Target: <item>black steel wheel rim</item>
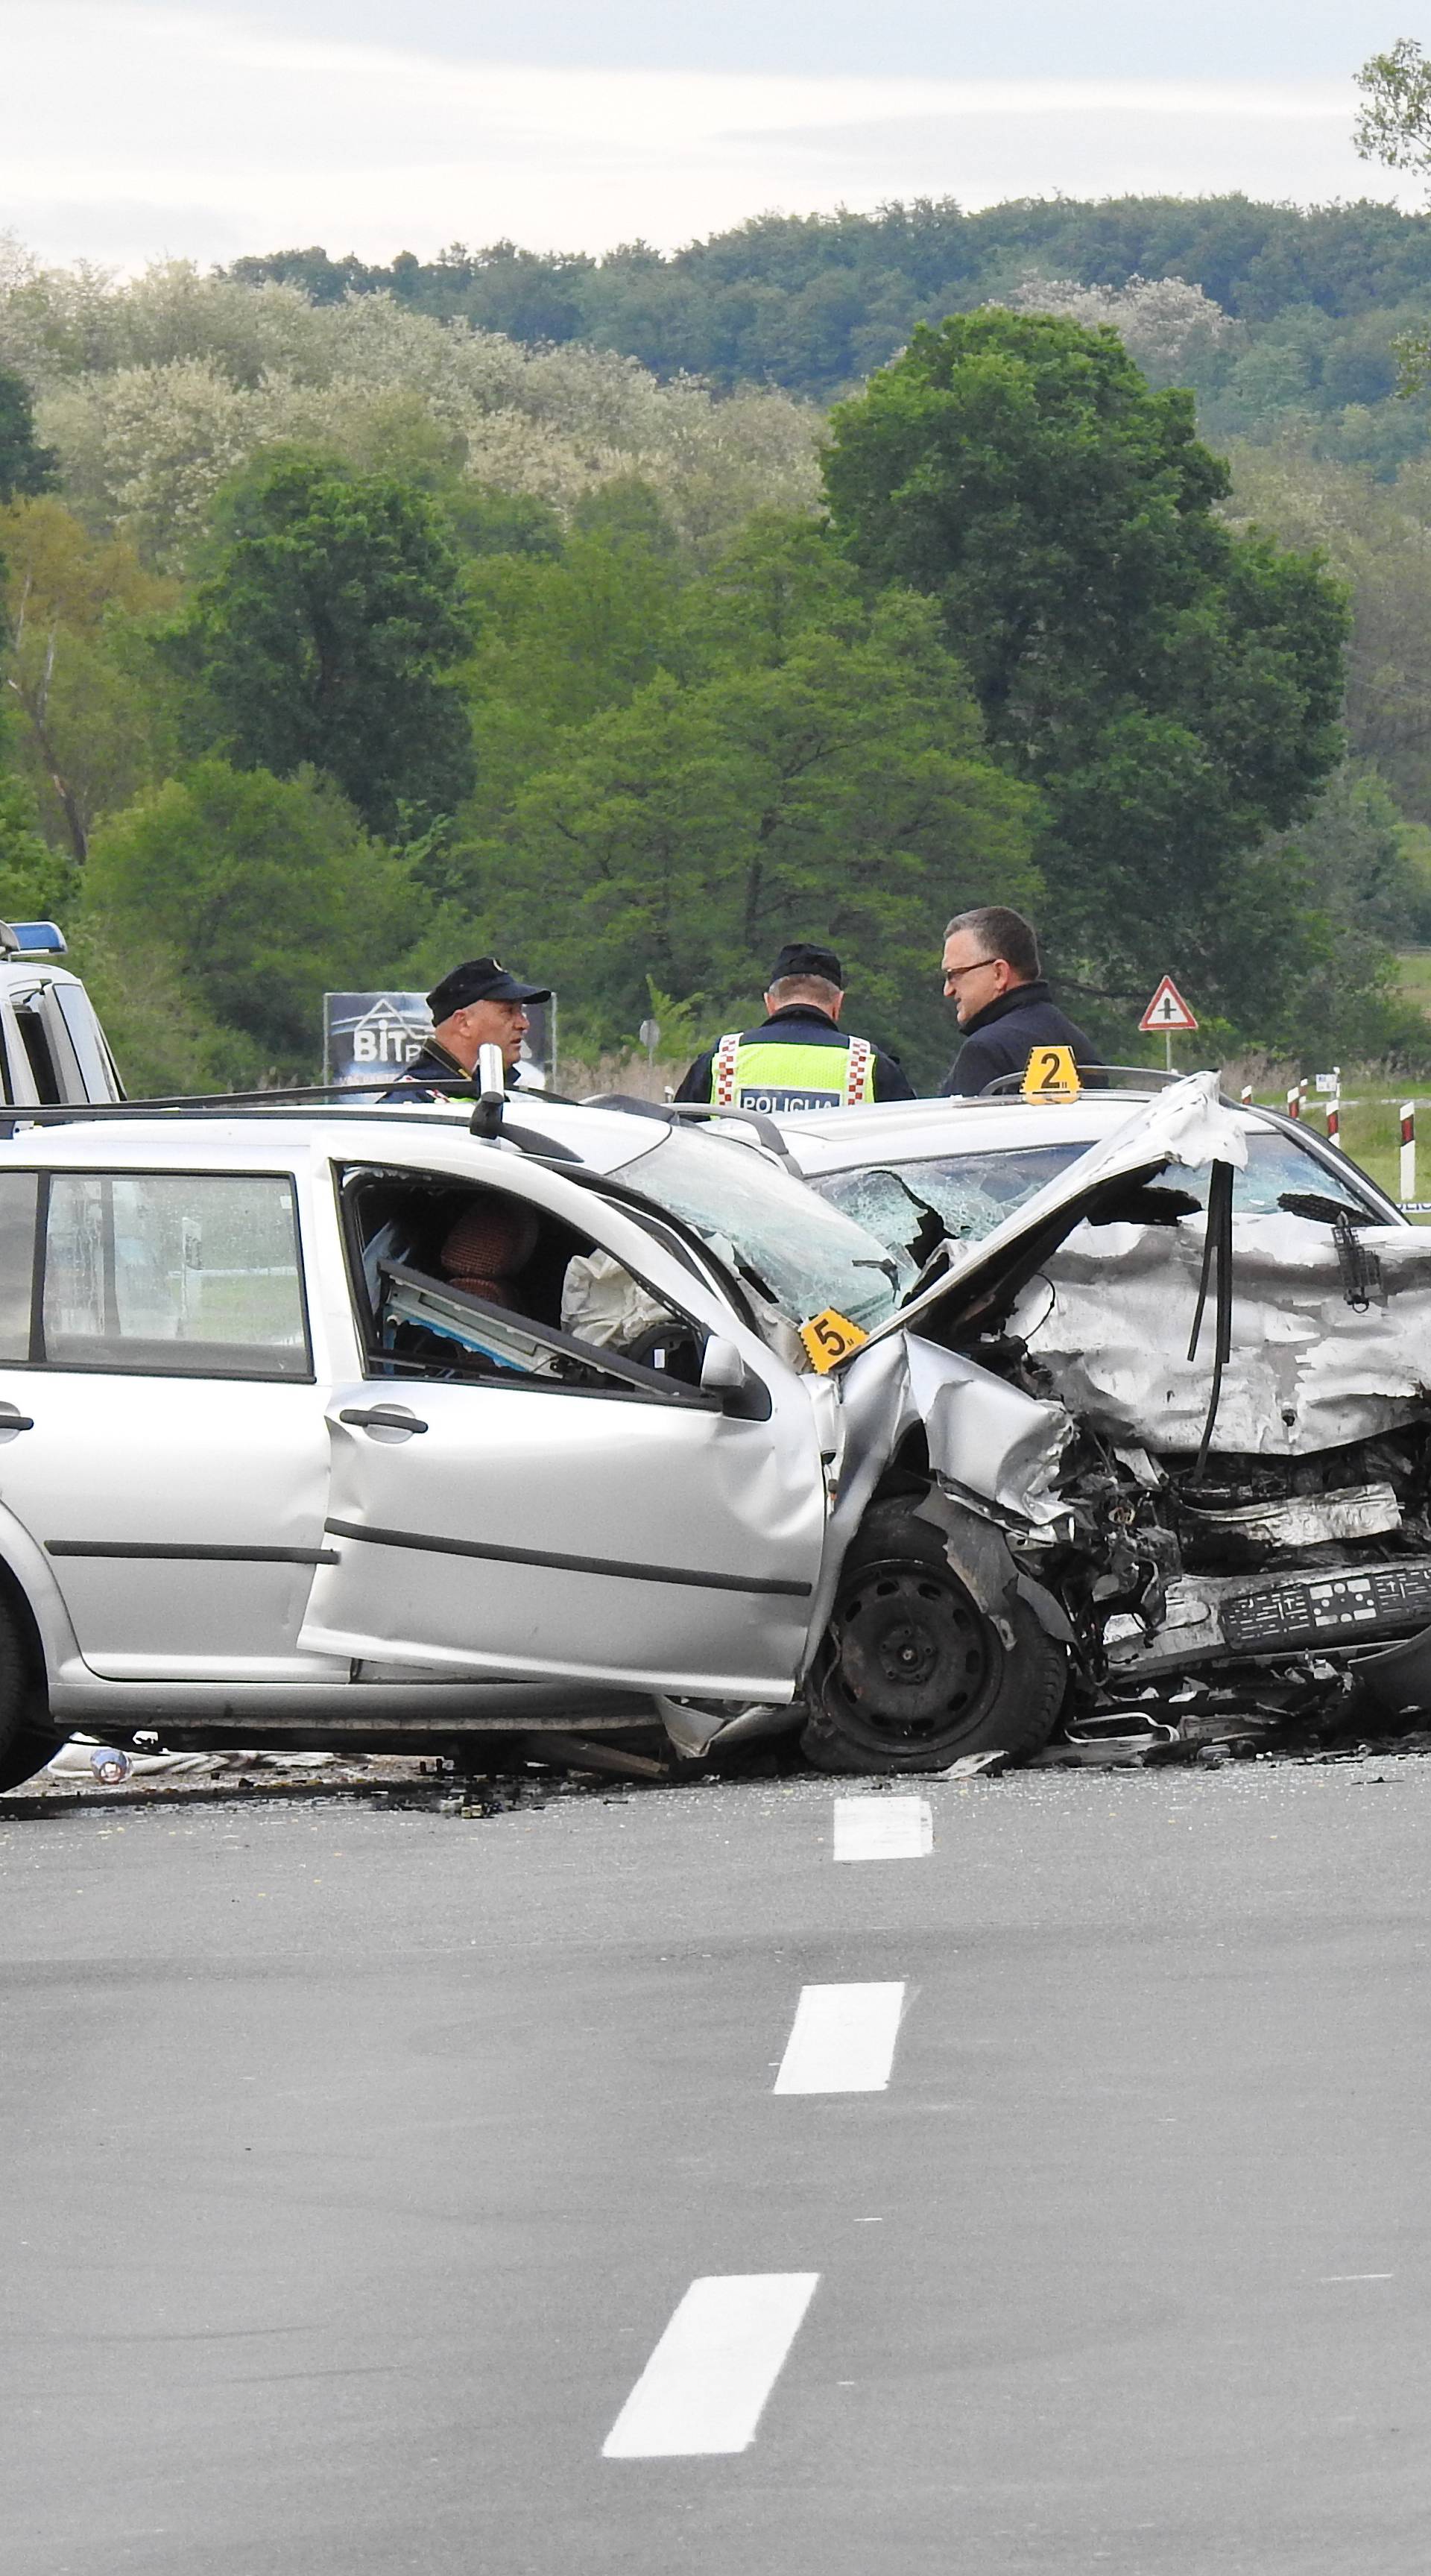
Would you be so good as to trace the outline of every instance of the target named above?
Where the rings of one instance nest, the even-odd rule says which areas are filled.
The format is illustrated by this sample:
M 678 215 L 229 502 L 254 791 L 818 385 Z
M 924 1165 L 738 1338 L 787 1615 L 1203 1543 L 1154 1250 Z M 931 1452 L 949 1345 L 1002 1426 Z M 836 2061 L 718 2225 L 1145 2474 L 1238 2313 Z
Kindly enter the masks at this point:
M 998 1679 L 999 1648 L 995 1633 L 953 1572 L 908 1559 L 865 1567 L 847 1584 L 837 1602 L 824 1689 L 827 1710 L 845 1732 L 876 1747 L 929 1748 L 966 1730 L 981 1714 Z

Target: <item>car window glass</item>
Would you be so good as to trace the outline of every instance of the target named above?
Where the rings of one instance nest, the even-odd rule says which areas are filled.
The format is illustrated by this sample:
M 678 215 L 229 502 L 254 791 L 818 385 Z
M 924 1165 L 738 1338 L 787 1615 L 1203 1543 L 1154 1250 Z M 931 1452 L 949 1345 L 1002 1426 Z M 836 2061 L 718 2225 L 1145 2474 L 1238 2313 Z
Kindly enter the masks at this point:
M 1283 1194 L 1310 1195 L 1333 1199 L 1360 1214 L 1376 1204 L 1357 1187 L 1356 1177 L 1324 1162 L 1307 1144 L 1276 1129 L 1252 1129 L 1248 1134 L 1247 1167 L 1234 1173 L 1233 1196 L 1234 1213 L 1253 1215 L 1276 1214 Z M 1172 1168 L 1163 1176 L 1165 1184 L 1190 1193 L 1206 1208 L 1211 1167 L 1193 1169 Z M 1388 1222 L 1381 1210 L 1374 1210 L 1381 1222 Z
M 823 1176 L 813 1184 L 820 1194 L 890 1246 L 906 1251 L 918 1241 L 927 1209 L 932 1208 L 950 1236 L 959 1241 L 979 1241 L 1088 1149 L 1087 1138 L 1058 1144 L 936 1158 Z
M 33 1078 L 38 1102 L 44 1105 L 57 1105 L 61 1099 L 61 1088 L 48 1035 L 37 1010 L 31 1005 L 17 1005 L 15 1016 Z
M 979 1241 L 1083 1154 L 1095 1139 L 1083 1139 L 926 1159 L 822 1176 L 812 1184 L 822 1196 L 899 1251 L 917 1240 L 924 1200 L 957 1241 Z M 1327 1166 L 1301 1141 L 1272 1128 L 1248 1131 L 1248 1163 L 1234 1178 L 1234 1212 L 1247 1215 L 1276 1213 L 1284 1192 L 1336 1198 L 1358 1212 L 1372 1205 L 1349 1173 L 1345 1178 Z M 1170 1167 L 1163 1181 L 1206 1204 L 1209 1170 Z
M 58 984 L 51 989 L 78 1061 L 86 1099 L 100 1101 L 117 1097 L 112 1067 L 88 995 L 77 985 Z
M 29 1357 L 34 1266 L 34 1245 L 38 1176 L 32 1172 L 0 1174 L 0 1361 L 13 1364 L 25 1361 Z
M 830 1307 L 870 1332 L 889 1318 L 910 1278 L 907 1269 L 888 1254 L 891 1237 L 875 1236 L 850 1218 L 833 1192 L 825 1189 L 823 1206 L 803 1180 L 795 1180 L 744 1144 L 676 1129 L 640 1158 L 631 1178 L 643 1194 L 696 1228 L 724 1264 L 798 1324 Z
M 508 1385 L 526 1380 L 548 1387 L 623 1392 L 667 1383 L 673 1393 L 698 1383 L 701 1335 L 695 1327 L 574 1227 L 508 1192 L 464 1186 L 449 1177 L 357 1169 L 350 1170 L 342 1183 L 350 1251 L 372 1362 L 382 1373 L 467 1378 Z
M 43 1263 L 42 1356 L 50 1365 L 261 1377 L 307 1377 L 309 1362 L 291 1180 L 281 1176 L 57 1173 L 50 1177 Z

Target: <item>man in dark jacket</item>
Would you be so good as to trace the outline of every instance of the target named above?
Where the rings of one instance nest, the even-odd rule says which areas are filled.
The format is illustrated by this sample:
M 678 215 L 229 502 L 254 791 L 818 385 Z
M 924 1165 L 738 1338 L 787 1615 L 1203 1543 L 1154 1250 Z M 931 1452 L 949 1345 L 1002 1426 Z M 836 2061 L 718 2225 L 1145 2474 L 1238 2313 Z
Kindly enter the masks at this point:
M 965 911 L 948 923 L 943 954 L 944 993 L 954 1002 L 964 1042 L 940 1089 L 944 1095 L 975 1096 L 999 1076 L 1024 1073 L 1032 1050 L 1038 1043 L 1070 1047 L 1079 1066 L 1098 1062 L 1095 1045 L 1057 1006 L 1041 970 L 1035 930 L 1024 918 L 1006 907 L 989 906 Z
M 758 1027 L 728 1034 L 694 1061 L 675 1094 L 678 1101 L 780 1112 L 913 1098 L 912 1089 L 897 1060 L 867 1040 L 844 1035 L 837 1026 L 844 997 L 841 963 L 831 950 L 811 943 L 789 943 L 779 952 L 765 997 L 767 1017 Z
M 530 1026 L 526 1004 L 550 999 L 550 989 L 532 987 L 512 976 L 494 957 L 466 961 L 451 970 L 426 998 L 434 1023 L 429 1038 L 386 1099 L 474 1097 L 474 1079 L 480 1047 L 494 1043 L 502 1049 L 507 1087 L 514 1088 L 522 1041 Z

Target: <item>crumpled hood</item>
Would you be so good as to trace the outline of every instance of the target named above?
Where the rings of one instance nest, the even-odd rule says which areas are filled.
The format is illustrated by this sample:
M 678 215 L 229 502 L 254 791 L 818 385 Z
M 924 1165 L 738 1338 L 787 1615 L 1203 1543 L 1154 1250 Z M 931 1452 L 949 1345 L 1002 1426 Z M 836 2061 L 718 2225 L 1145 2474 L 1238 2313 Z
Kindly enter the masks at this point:
M 1137 1106 L 1125 1123 L 1063 1171 L 981 1241 L 952 1248 L 949 1266 L 936 1281 L 880 1328 L 874 1340 L 904 1329 L 945 1331 L 982 1304 L 1006 1303 L 1086 1216 L 1117 1194 L 1113 1185 L 1151 1180 L 1171 1165 L 1196 1168 L 1221 1160 L 1242 1169 L 1247 1161 L 1246 1133 L 1240 1119 L 1220 1098 L 1216 1073 L 1194 1074 Z
M 1358 1228 L 1359 1242 L 1379 1263 L 1381 1278 L 1363 1312 L 1349 1304 L 1331 1228 L 1281 1213 L 1238 1216 L 1234 1232 L 1232 1346 L 1218 1409 L 1215 1446 L 1222 1452 L 1292 1457 L 1362 1440 L 1426 1415 L 1431 1377 L 1431 1230 Z M 1164 1454 L 1197 1449 L 1207 1408 L 1210 1358 L 1208 1333 L 1192 1363 L 1186 1356 L 1203 1257 L 1203 1227 L 1192 1221 L 1169 1227 L 1117 1223 L 1075 1232 L 1021 1291 L 1010 1321 L 1036 1359 L 1049 1369 L 1064 1401 L 1096 1430 Z

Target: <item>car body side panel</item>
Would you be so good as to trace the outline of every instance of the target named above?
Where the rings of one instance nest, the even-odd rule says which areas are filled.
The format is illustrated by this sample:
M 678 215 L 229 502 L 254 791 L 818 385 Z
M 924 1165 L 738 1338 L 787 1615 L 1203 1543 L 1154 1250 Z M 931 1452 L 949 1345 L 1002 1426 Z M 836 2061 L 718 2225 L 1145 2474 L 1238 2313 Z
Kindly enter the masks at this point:
M 322 1532 L 328 1480 L 322 1392 L 309 1382 L 277 1383 L 0 1366 L 0 1397 L 34 1425 L 22 1433 L 0 1433 L 0 1492 L 52 1572 L 88 1666 L 113 1678 L 266 1675 L 305 1678 L 297 1641 Z
M 812 1412 L 792 1380 L 795 1401 L 757 1422 L 686 1404 L 633 1401 L 525 1385 L 404 1382 L 391 1392 L 427 1429 L 393 1441 L 341 1417 L 372 1407 L 374 1383 L 336 1390 L 329 1413 L 333 1465 L 327 1536 L 338 1561 L 317 1568 L 302 1644 L 319 1652 L 515 1674 L 565 1675 L 715 1696 L 790 1696 L 823 1551 L 824 1497 Z
M 1064 1404 L 1035 1399 L 971 1362 L 911 1334 L 907 1336 L 911 1393 L 925 1426 L 931 1466 L 943 1480 L 981 1498 L 1000 1509 L 1037 1523 L 1064 1517 L 1066 1508 L 1057 1495 L 1057 1478 L 1075 1426 Z

